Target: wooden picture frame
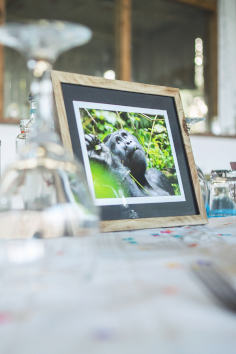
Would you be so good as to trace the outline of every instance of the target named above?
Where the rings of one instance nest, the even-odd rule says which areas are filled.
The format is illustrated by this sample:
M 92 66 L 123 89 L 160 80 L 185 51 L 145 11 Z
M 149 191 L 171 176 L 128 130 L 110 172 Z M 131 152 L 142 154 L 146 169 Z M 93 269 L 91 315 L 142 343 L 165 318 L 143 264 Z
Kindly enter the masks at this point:
M 208 222 L 191 147 L 180 96 L 179 89 L 120 81 L 56 71 L 51 71 L 57 116 L 55 124 L 61 136 L 63 145 L 82 162 L 85 170 L 89 187 L 94 197 L 95 204 L 100 205 L 101 211 L 101 228 L 103 232 L 174 226 L 204 224 Z M 166 139 L 165 144 L 169 144 L 170 158 L 173 163 L 176 179 L 176 189 L 175 194 L 157 193 L 155 188 L 163 188 L 159 181 L 154 185 L 147 177 L 148 185 L 151 189 L 143 191 L 143 186 L 139 186 L 127 167 L 126 163 L 119 157 L 119 163 L 123 163 L 122 167 L 127 169 L 126 175 L 119 179 L 125 181 L 119 184 L 132 182 L 126 182 L 127 173 L 132 177 L 135 185 L 143 196 L 129 194 L 122 198 L 116 194 L 117 198 L 107 196 L 102 184 L 102 196 L 95 190 L 93 179 L 91 151 L 96 158 L 101 152 L 96 152 L 97 145 L 87 152 L 85 134 L 92 133 L 85 124 L 92 124 L 95 119 L 91 115 L 95 113 L 99 115 L 107 113 L 110 117 L 116 113 L 124 120 L 127 116 L 125 128 L 136 119 L 147 118 L 153 122 L 152 128 L 156 126 L 156 122 L 162 124 Z M 102 146 L 102 153 L 108 149 L 108 141 L 124 130 L 121 124 L 121 129 L 115 128 L 118 120 L 115 120 L 114 127 L 108 128 L 116 132 L 100 142 L 99 150 Z M 155 168 L 148 170 L 150 176 L 160 174 Z M 150 146 L 154 130 L 152 129 L 150 134 Z M 117 159 L 116 155 L 112 149 L 111 157 Z M 149 158 L 148 151 L 145 156 Z M 147 128 L 147 134 L 151 129 Z

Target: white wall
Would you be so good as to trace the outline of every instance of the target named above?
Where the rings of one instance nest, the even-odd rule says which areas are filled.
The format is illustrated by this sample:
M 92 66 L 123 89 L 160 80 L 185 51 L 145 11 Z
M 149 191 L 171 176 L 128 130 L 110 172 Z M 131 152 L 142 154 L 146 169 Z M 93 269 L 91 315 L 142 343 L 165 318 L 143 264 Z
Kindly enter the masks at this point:
M 200 167 L 205 174 L 210 174 L 211 170 L 224 169 L 231 169 L 230 162 L 236 162 L 236 139 L 232 138 L 212 137 L 203 137 L 190 135 L 191 144 L 196 164 Z

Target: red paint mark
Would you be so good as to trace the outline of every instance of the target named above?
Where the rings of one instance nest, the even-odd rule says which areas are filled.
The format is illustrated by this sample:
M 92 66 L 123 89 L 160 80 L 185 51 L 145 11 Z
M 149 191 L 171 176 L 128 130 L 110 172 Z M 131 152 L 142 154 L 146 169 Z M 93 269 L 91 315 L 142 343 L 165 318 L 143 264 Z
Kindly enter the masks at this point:
M 178 288 L 174 286 L 166 286 L 162 288 L 162 293 L 166 295 L 176 295 L 174 294 L 178 293 Z
M 4 312 L 0 312 L 0 324 L 3 324 L 11 321 L 11 317 L 10 313 Z
M 167 231 L 161 231 L 161 233 L 166 233 L 170 234 L 174 232 L 170 230 L 165 230 Z
M 55 253 L 57 254 L 56 255 L 60 256 L 64 254 L 64 251 L 59 251 Z
M 189 244 L 188 247 L 195 247 L 199 245 L 196 243 L 191 243 L 193 244 Z

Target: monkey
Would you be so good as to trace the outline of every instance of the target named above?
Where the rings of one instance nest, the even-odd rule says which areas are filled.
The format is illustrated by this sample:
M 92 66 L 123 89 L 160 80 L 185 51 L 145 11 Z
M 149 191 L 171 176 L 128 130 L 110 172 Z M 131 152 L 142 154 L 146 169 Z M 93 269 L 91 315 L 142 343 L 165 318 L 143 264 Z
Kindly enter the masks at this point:
M 166 176 L 160 171 L 155 168 L 147 169 L 147 163 L 144 150 L 138 140 L 134 136 L 124 129 L 117 130 L 119 131 L 108 134 L 102 143 L 92 134 L 85 135 L 85 138 L 89 159 L 101 164 L 112 173 L 112 174 L 122 186 L 127 197 L 157 196 L 167 196 L 175 194 L 172 185 Z

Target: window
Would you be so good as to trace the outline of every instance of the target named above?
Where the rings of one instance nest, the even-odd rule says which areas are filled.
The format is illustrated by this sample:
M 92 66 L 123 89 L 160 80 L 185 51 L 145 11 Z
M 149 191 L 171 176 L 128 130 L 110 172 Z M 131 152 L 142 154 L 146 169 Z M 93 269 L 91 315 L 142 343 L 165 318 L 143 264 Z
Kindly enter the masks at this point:
M 154 0 L 134 0 L 132 14 L 133 22 L 132 55 L 132 81 L 164 86 L 176 87 L 180 89 L 185 112 L 186 116 L 193 117 L 207 117 L 206 124 L 202 123 L 195 126 L 198 130 L 204 132 L 209 128 L 211 120 L 216 114 L 214 104 L 217 98 L 212 95 L 211 91 L 213 87 L 207 83 L 210 75 L 209 69 L 211 61 L 213 57 L 210 52 L 211 42 L 210 31 L 209 29 L 212 13 L 211 11 L 200 8 L 178 1 Z
M 42 0 L 34 4 L 29 0 L 8 0 L 6 3 L 6 22 L 28 19 L 39 19 L 43 18 L 77 22 L 85 25 L 92 29 L 93 33 L 92 40 L 85 45 L 71 50 L 61 55 L 52 67 L 56 70 L 72 72 L 89 75 L 102 76 L 109 70 L 115 71 L 115 30 L 114 23 L 115 17 L 114 10 L 115 12 L 114 0 Z M 9 118 L 14 121 L 15 118 L 27 118 L 29 114 L 28 103 L 29 87 L 30 79 L 25 60 L 17 51 L 4 47 L 4 61 L 5 65 L 4 80 L 4 117 Z
M 115 73 L 117 79 L 130 80 L 143 83 L 176 87 L 180 88 L 186 116 L 207 116 L 207 125 L 197 126 L 202 131 L 208 131 L 214 118 L 217 114 L 217 95 L 216 0 L 102 0 L 43 0 L 33 5 L 31 0 L 6 0 L 6 21 L 14 21 L 24 19 L 37 19 L 42 18 L 66 20 L 85 24 L 93 30 L 93 38 L 88 44 L 74 49 L 60 56 L 54 65 L 54 69 L 58 70 L 113 78 Z M 25 60 L 15 51 L 5 47 L 4 52 L 5 61 L 4 80 L 4 113 L 5 121 L 28 117 L 29 74 L 26 67 Z

